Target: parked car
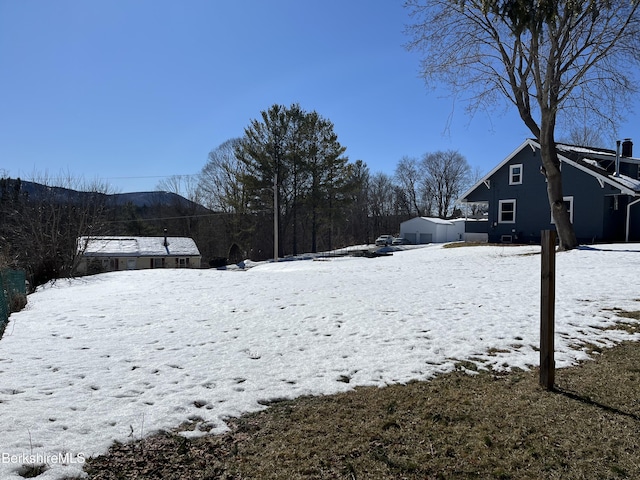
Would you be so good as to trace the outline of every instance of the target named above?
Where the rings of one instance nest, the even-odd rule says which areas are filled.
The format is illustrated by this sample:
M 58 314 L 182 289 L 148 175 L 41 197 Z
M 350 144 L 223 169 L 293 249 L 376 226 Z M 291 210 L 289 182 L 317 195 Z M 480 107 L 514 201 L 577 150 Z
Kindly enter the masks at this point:
M 392 245 L 406 245 L 411 243 L 406 239 L 402 237 L 396 237 L 398 238 L 394 238 L 392 242 Z
M 391 245 L 393 241 L 393 236 L 391 235 L 380 235 L 375 241 L 375 245 L 378 246 L 384 246 Z

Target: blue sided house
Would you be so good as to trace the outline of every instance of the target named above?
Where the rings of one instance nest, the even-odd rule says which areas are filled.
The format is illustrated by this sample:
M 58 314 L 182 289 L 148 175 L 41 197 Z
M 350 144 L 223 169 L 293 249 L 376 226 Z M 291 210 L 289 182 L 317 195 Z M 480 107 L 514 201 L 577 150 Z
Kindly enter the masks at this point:
M 615 150 L 575 146 L 560 143 L 556 146 L 561 164 L 564 198 L 579 242 L 584 244 L 605 242 L 640 241 L 640 158 L 633 158 L 633 143 L 628 138 Z M 483 213 L 482 217 L 466 223 L 466 233 L 486 234 L 490 243 L 540 243 L 541 230 L 554 230 L 554 225 L 548 201 L 546 178 L 541 172 L 540 144 L 535 140 L 528 139 L 463 195 L 460 201 L 470 207 L 476 204 Z

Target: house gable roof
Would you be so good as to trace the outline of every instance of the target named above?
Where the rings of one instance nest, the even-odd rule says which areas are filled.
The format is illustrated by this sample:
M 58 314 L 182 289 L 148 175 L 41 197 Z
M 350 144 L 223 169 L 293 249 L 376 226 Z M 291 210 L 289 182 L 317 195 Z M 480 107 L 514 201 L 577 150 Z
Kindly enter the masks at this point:
M 534 150 L 540 146 L 531 139 L 527 139 L 509 155 L 503 160 L 484 176 L 475 184 L 462 195 L 458 201 L 462 203 L 466 203 L 466 199 L 469 194 L 488 180 L 498 171 L 505 165 L 511 161 L 515 156 L 527 146 Z
M 556 147 L 560 161 L 568 164 L 594 177 L 599 181 L 620 189 L 622 193 L 633 196 L 640 196 L 640 181 L 624 175 L 616 175 L 602 165 L 615 163 L 616 151 L 598 148 L 583 147 L 558 143 Z M 540 150 L 540 145 L 536 140 L 527 139 L 508 156 L 461 196 L 459 202 L 465 203 L 468 196 L 475 190 L 490 179 L 493 175 L 525 148 L 529 147 L 533 150 Z M 624 157 L 623 161 L 640 164 L 640 159 Z
M 137 257 L 200 256 L 200 253 L 193 239 L 185 237 L 166 237 L 166 246 L 164 237 L 100 236 L 94 237 L 80 237 L 78 241 L 78 251 L 85 256 L 102 257 L 118 256 L 123 257 Z

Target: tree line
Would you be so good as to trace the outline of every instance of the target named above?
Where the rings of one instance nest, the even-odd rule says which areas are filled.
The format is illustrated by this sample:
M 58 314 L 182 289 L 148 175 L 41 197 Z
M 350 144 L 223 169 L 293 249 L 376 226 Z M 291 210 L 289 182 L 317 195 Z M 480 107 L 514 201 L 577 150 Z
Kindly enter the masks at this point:
M 372 172 L 363 160 L 351 162 L 345 154 L 346 148 L 340 144 L 332 122 L 313 111 L 307 112 L 296 103 L 290 106 L 274 105 L 264 111 L 246 127 L 242 137 L 228 140 L 210 152 L 208 161 L 202 170 L 196 188 L 190 190 L 199 202 L 211 209 L 227 213 L 227 230 L 239 245 L 251 245 L 249 254 L 266 258 L 273 252 L 273 240 L 279 238 L 277 250 L 279 256 L 309 252 L 325 251 L 351 244 L 370 243 L 381 233 L 397 233 L 400 222 L 414 216 L 434 216 L 448 218 L 460 212 L 454 208 L 457 197 L 472 181 L 472 172 L 465 158 L 457 151 L 442 151 L 426 154 L 420 159 L 402 157 L 393 175 Z M 178 182 L 173 179 L 161 184 L 159 188 L 176 187 Z M 258 246 L 252 239 L 260 239 Z
M 455 200 L 472 179 L 468 162 L 456 151 L 427 153 L 421 159 L 402 157 L 393 174 L 372 173 L 363 160 L 349 161 L 331 122 L 314 111 L 306 111 L 296 104 L 290 106 L 274 105 L 249 122 L 242 137 L 227 140 L 210 152 L 206 163 L 197 176 L 171 176 L 158 183 L 158 190 L 176 193 L 192 201 L 157 204 L 114 203 L 107 185 L 98 180 L 88 183 L 67 175 L 61 180 L 45 176 L 26 182 L 0 174 L 0 266 L 24 267 L 33 288 L 50 280 L 73 275 L 78 259 L 77 238 L 89 235 L 161 235 L 166 227 L 172 236 L 194 237 L 205 261 L 214 265 L 246 259 L 261 260 L 274 258 L 274 239 L 278 237 L 277 256 L 282 257 L 301 253 L 325 251 L 354 244 L 370 244 L 381 233 L 398 233 L 400 222 L 415 216 L 438 216 L 444 218 L 456 215 Z

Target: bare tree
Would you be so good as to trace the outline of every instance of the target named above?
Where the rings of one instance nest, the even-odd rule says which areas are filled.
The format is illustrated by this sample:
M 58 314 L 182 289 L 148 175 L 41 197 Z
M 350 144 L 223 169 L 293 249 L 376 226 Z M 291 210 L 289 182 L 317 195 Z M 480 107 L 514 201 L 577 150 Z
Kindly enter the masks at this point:
M 78 260 L 79 248 L 78 239 L 84 236 L 100 234 L 105 229 L 106 213 L 106 202 L 108 191 L 107 184 L 98 180 L 89 183 L 65 173 L 55 179 L 46 174 L 34 174 L 32 182 L 5 178 L 0 179 L 0 251 L 9 257 L 13 265 L 26 270 L 32 288 L 53 279 L 72 275 Z
M 603 139 L 601 133 L 597 130 L 586 125 L 583 125 L 582 127 L 571 129 L 565 143 L 581 146 L 602 147 L 603 145 Z
M 382 217 L 392 215 L 394 210 L 393 207 L 393 195 L 394 185 L 391 177 L 385 173 L 377 172 L 371 177 L 369 185 L 369 197 L 371 213 L 374 216 Z
M 423 159 L 421 164 L 425 172 L 425 189 L 433 199 L 437 212 L 438 218 L 448 218 L 452 212 L 456 200 L 465 187 L 469 185 L 471 174 L 471 169 L 465 158 L 458 151 L 439 151 L 434 153 L 426 154 Z
M 219 212 L 234 213 L 244 213 L 247 200 L 247 193 L 242 180 L 247 171 L 244 163 L 238 159 L 235 152 L 241 141 L 238 137 L 224 142 L 209 153 L 208 161 L 201 171 L 198 188 L 204 205 L 211 209 Z
M 241 138 L 231 138 L 209 152 L 208 159 L 199 176 L 198 191 L 202 204 L 219 214 L 209 222 L 210 231 L 203 243 L 210 245 L 209 249 L 216 252 L 218 257 L 225 255 L 230 258 L 242 252 L 246 253 L 252 249 L 256 237 L 261 237 L 255 232 L 260 231 L 261 226 L 256 225 L 263 217 L 249 218 L 249 204 L 251 197 L 245 184 L 244 179 L 248 172 L 244 163 L 237 157 L 236 152 L 241 142 Z M 231 255 L 230 250 L 233 246 L 236 253 Z
M 173 193 L 183 197 L 195 203 L 199 203 L 198 177 L 195 175 L 173 175 L 160 180 L 156 186 L 156 190 L 160 191 Z
M 395 178 L 399 186 L 403 191 L 406 197 L 409 208 L 409 214 L 414 214 L 418 216 L 424 215 L 424 207 L 421 201 L 421 190 L 421 186 L 424 184 L 418 160 L 407 156 L 403 156 L 398 163 L 395 170 Z
M 515 106 L 522 120 L 540 143 L 543 171 L 547 178 L 548 199 L 559 237 L 561 250 L 577 247 L 575 233 L 563 200 L 560 164 L 555 145 L 556 124 L 577 111 L 587 110 L 606 123 L 615 124 L 618 119 L 614 105 L 627 99 L 634 90 L 634 68 L 640 61 L 640 23 L 637 0 L 454 0 L 405 0 L 415 21 L 407 31 L 413 38 L 408 48 L 422 52 L 422 74 L 429 85 L 444 81 L 451 85 L 455 93 L 465 95 L 472 108 L 479 108 L 505 98 Z
M 465 215 L 466 216 L 470 216 L 472 218 L 480 218 L 488 213 L 488 208 L 487 204 L 480 204 L 474 203 L 468 204 L 466 203 L 460 206 Z M 463 191 L 478 183 L 485 176 L 483 171 L 480 167 L 476 166 L 470 170 L 469 181 L 468 185 L 463 188 Z
M 170 208 L 172 218 L 166 219 L 164 227 L 173 230 L 180 231 L 189 236 L 194 236 L 198 229 L 199 219 L 198 214 L 203 212 L 201 210 L 197 177 L 196 175 L 174 175 L 165 178 L 158 182 L 156 189 L 157 191 L 171 194 L 171 201 L 165 206 Z M 165 200 L 166 195 L 158 195 L 156 208 L 161 209 Z
M 397 227 L 393 221 L 396 210 L 396 188 L 391 177 L 384 173 L 378 172 L 370 176 L 368 197 L 370 208 L 370 214 L 372 221 L 373 234 L 377 235 L 396 231 Z

